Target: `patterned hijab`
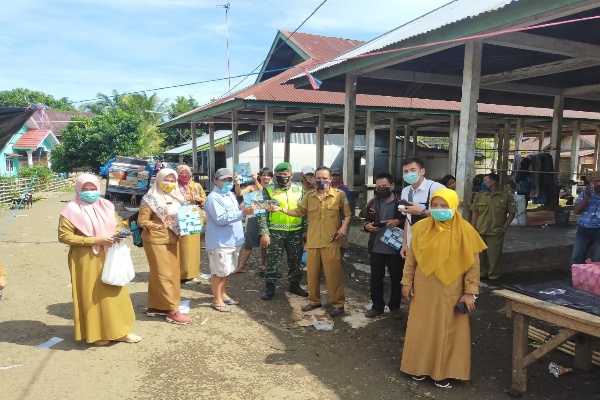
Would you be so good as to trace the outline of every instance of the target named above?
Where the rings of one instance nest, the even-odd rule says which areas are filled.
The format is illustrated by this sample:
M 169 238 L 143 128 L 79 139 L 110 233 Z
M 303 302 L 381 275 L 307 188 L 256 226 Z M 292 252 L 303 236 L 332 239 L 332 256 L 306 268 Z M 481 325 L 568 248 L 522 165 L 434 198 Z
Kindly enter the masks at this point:
M 152 209 L 163 222 L 169 221 L 169 228 L 178 235 L 179 233 L 177 214 L 180 206 L 186 202 L 180 191 L 177 181 L 177 173 L 173 169 L 163 168 L 158 173 L 154 183 L 142 200 L 142 205 L 146 204 Z M 169 176 L 173 176 L 175 180 L 175 188 L 169 193 L 164 192 L 159 185 Z
M 442 198 L 454 212 L 453 218 L 444 222 L 436 221 L 432 216 L 414 224 L 411 228 L 412 235 L 411 250 L 415 257 L 418 266 L 426 276 L 434 274 L 444 285 L 448 286 L 461 276 L 473 265 L 474 255 L 486 249 L 487 247 L 475 229 L 456 210 L 459 204 L 459 198 L 455 191 L 447 188 L 436 190 L 432 195 L 431 202 L 436 198 Z
M 85 184 L 92 183 L 99 191 L 100 185 L 97 176 L 90 174 L 83 174 L 78 177 L 75 183 L 75 196 L 62 210 L 61 215 L 67 219 L 81 232 L 88 237 L 109 237 L 115 234 L 117 225 L 117 221 L 115 217 L 115 208 L 111 201 L 101 198 L 91 203 L 81 200 L 80 195 Z M 93 248 L 94 254 L 98 254 L 100 246 L 94 244 Z M 107 252 L 110 246 L 105 246 L 103 251 Z

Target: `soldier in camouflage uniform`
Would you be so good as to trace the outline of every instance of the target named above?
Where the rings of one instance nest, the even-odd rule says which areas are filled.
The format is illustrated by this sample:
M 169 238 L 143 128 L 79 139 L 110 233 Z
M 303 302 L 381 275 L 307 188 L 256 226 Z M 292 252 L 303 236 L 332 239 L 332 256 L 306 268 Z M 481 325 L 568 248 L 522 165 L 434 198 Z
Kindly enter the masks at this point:
M 300 268 L 302 253 L 302 243 L 303 227 L 302 218 L 288 216 L 280 212 L 275 213 L 263 214 L 259 215 L 259 231 L 261 235 L 261 246 L 266 249 L 266 268 L 265 275 L 266 289 L 262 296 L 262 300 L 269 300 L 273 298 L 275 291 L 275 284 L 278 273 L 278 268 L 283 258 L 284 249 L 287 254 L 289 292 L 306 298 L 309 294 L 299 286 L 302 275 Z M 278 164 L 275 168 L 275 183 L 263 189 L 263 196 L 265 200 L 275 200 L 282 207 L 289 209 L 295 209 L 302 198 L 302 188 L 300 184 L 291 182 L 292 168 L 288 162 Z

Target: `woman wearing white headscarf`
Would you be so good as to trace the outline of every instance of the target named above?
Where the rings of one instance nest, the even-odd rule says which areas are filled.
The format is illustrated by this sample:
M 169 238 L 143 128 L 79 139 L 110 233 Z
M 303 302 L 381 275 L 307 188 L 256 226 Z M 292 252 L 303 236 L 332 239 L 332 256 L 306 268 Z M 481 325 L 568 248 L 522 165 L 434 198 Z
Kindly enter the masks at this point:
M 58 236 L 59 242 L 69 245 L 68 262 L 71 275 L 74 315 L 75 340 L 81 340 L 98 345 L 106 345 L 110 341 L 139 342 L 141 338 L 131 332 L 135 317 L 131 300 L 127 288 L 105 284 L 101 280 L 102 269 L 108 250 L 117 240 L 112 237 L 118 230 L 118 221 L 113 204 L 99 196 L 99 181 L 95 175 L 85 174 L 78 177 L 75 184 L 75 198 L 64 207 L 59 220 Z
M 165 316 L 167 322 L 178 324 L 187 324 L 192 320 L 179 312 L 180 294 L 180 272 L 178 243 L 179 239 L 179 232 L 177 214 L 180 206 L 186 202 L 177 185 L 177 174 L 173 169 L 163 168 L 158 173 L 154 184 L 143 198 L 141 204 L 137 224 L 142 230 L 142 238 L 150 269 L 147 316 Z

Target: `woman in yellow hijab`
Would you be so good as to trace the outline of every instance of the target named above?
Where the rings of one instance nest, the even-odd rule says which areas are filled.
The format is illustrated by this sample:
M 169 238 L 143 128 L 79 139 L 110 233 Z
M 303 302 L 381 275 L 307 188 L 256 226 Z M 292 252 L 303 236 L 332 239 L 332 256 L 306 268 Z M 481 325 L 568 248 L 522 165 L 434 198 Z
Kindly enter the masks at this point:
M 469 312 L 475 308 L 475 298 L 478 293 L 479 273 L 479 253 L 486 248 L 485 244 L 471 225 L 465 221 L 457 210 L 460 201 L 455 191 L 445 188 L 433 193 L 430 203 L 431 217 L 422 220 L 411 227 L 412 241 L 408 251 L 401 283 L 403 295 L 411 303 L 400 369 L 418 381 L 430 376 L 438 387 L 450 388 L 454 379 L 469 380 L 471 365 L 471 348 L 469 316 L 460 312 L 456 304 L 464 302 Z

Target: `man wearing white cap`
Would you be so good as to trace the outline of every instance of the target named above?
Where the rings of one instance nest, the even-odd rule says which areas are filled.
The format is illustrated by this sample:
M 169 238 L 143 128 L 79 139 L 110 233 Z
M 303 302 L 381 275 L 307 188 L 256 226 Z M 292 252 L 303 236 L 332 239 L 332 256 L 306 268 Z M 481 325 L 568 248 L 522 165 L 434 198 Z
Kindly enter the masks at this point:
M 304 166 L 301 170 L 301 182 L 304 193 L 316 189 L 315 184 L 316 180 L 315 175 L 315 169 L 311 166 Z
M 205 239 L 211 273 L 211 285 L 213 296 L 212 309 L 223 312 L 229 311 L 229 305 L 237 305 L 238 303 L 226 294 L 227 281 L 228 277 L 236 268 L 240 250 L 244 242 L 244 233 L 242 223 L 244 217 L 254 212 L 254 207 L 250 206 L 240 209 L 235 196 L 232 192 L 233 186 L 233 174 L 228 168 L 221 168 L 215 172 L 214 181 L 214 188 L 208 196 L 204 206 L 207 216 Z

